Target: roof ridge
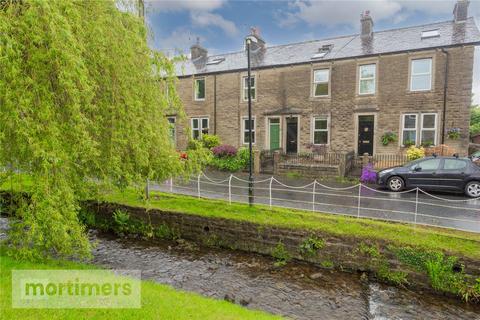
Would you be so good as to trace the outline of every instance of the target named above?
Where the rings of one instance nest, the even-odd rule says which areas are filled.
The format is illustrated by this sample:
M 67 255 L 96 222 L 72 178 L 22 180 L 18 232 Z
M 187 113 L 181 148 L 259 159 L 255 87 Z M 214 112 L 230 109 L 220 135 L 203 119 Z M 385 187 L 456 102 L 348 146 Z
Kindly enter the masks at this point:
M 267 46 L 267 49 L 274 48 L 289 46 L 314 42 L 318 42 L 331 40 L 351 37 L 354 38 L 360 35 L 357 33 L 355 34 L 344 35 L 338 36 L 325 38 L 308 40 L 289 43 L 269 46 Z M 418 25 L 408 26 L 396 28 L 382 30 L 378 31 L 374 31 L 374 34 L 400 30 L 407 29 L 423 27 L 427 26 L 431 26 L 439 24 L 452 23 L 454 20 L 445 20 L 443 21 L 435 22 Z M 245 52 L 242 50 L 236 50 L 238 51 L 225 52 L 227 53 L 212 55 L 208 57 L 214 57 L 231 55 Z M 472 16 L 467 18 L 467 20 L 471 20 L 475 17 Z

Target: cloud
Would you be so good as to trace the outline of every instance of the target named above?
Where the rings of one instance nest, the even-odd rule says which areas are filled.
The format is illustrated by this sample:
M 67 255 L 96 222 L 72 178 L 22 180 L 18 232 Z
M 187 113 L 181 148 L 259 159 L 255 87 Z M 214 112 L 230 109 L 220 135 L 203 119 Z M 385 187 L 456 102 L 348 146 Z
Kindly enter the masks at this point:
M 203 38 L 188 28 L 184 27 L 176 28 L 170 35 L 159 39 L 155 42 L 156 48 L 161 48 L 160 51 L 164 52 L 168 56 L 173 56 L 177 55 L 182 54 L 188 55 L 190 46 L 195 43 L 197 36 L 201 41 L 205 40 Z
M 207 12 L 194 12 L 192 11 L 190 15 L 193 25 L 201 27 L 215 26 L 221 29 L 228 35 L 232 37 L 238 35 L 238 30 L 235 24 L 231 21 L 224 19 L 221 15 Z
M 333 27 L 341 25 L 346 25 L 359 28 L 359 17 L 361 12 L 369 10 L 375 21 L 385 20 L 389 19 L 395 23 L 399 23 L 405 20 L 415 13 L 421 13 L 429 16 L 448 15 L 452 13 L 456 0 L 425 0 L 421 1 L 405 0 L 341 0 L 337 1 L 325 0 L 316 1 L 304 0 L 296 0 L 288 4 L 288 11 L 276 15 L 277 24 L 281 27 L 290 27 L 300 22 L 305 22 L 311 26 L 316 26 L 320 25 L 329 27 Z M 480 1 L 470 1 L 469 13 L 480 20 Z
M 171 11 L 182 11 L 186 10 L 191 11 L 212 11 L 220 8 L 225 4 L 226 0 L 146 0 L 147 7 L 155 11 L 162 11 L 166 12 Z

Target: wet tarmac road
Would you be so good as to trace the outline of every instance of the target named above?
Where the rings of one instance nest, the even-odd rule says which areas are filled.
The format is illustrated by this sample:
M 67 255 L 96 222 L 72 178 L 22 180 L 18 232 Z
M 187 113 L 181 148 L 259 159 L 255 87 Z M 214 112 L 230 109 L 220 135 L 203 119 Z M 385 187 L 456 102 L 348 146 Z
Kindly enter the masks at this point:
M 480 199 L 469 199 L 460 194 L 432 193 L 409 191 L 401 193 L 393 193 L 370 186 L 361 187 L 338 183 L 324 182 L 315 185 L 315 195 L 312 180 L 298 179 L 292 179 L 278 177 L 271 183 L 269 175 L 260 175 L 255 178 L 254 189 L 255 203 L 270 205 L 270 182 L 271 184 L 271 205 L 337 214 L 372 218 L 444 227 L 473 232 L 480 232 Z M 200 185 L 200 196 L 210 198 L 229 200 L 229 182 L 232 201 L 248 203 L 248 176 L 244 174 L 236 174 L 230 181 L 228 173 L 214 172 L 208 172 L 206 176 L 202 176 L 199 184 L 197 179 L 192 179 L 188 182 L 182 181 L 174 181 L 172 186 L 167 182 L 153 185 L 152 189 L 189 195 L 198 196 L 198 185 Z

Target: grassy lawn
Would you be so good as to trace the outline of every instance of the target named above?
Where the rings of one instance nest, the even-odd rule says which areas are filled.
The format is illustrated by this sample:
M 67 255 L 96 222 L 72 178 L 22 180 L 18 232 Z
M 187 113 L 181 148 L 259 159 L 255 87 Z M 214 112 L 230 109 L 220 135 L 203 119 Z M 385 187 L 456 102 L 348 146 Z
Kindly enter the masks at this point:
M 105 201 L 140 207 L 150 208 L 209 217 L 232 219 L 250 222 L 262 225 L 274 226 L 318 231 L 334 235 L 353 237 L 363 239 L 384 240 L 395 245 L 410 246 L 431 250 L 440 250 L 476 259 L 480 259 L 480 234 L 471 233 L 447 229 L 419 226 L 415 227 L 409 224 L 393 223 L 361 218 L 361 219 L 292 209 L 276 208 L 271 209 L 267 206 L 257 205 L 250 207 L 245 204 L 235 203 L 229 204 L 223 200 L 200 199 L 195 197 L 156 192 L 152 193 L 152 199 L 148 202 L 141 200 L 136 192 L 130 191 L 112 193 L 104 197 Z
M 11 269 L 91 269 L 96 267 L 90 265 L 61 261 L 51 261 L 40 264 L 16 261 L 4 255 L 0 255 L 0 319 L 122 319 L 222 319 L 280 319 L 280 317 L 275 317 L 259 311 L 252 311 L 228 302 L 201 297 L 200 295 L 178 291 L 168 286 L 142 280 L 141 288 L 142 292 L 142 307 L 138 309 L 11 309 Z
M 210 217 L 240 220 L 263 225 L 310 230 L 322 232 L 333 235 L 353 237 L 360 239 L 384 240 L 398 246 L 409 246 L 429 250 L 442 250 L 449 253 L 480 260 L 480 234 L 440 228 L 397 223 L 386 222 L 364 218 L 357 218 L 292 209 L 288 209 L 275 207 L 271 210 L 268 206 L 258 205 L 251 207 L 245 204 L 235 203 L 230 204 L 226 201 L 207 199 L 199 199 L 195 197 L 157 192 L 152 192 L 152 199 L 147 202 L 143 201 L 136 192 L 131 190 L 111 192 L 101 198 L 102 200 L 127 205 Z M 11 190 L 27 190 L 31 183 L 28 177 L 18 175 L 13 183 L 6 182 L 0 189 Z

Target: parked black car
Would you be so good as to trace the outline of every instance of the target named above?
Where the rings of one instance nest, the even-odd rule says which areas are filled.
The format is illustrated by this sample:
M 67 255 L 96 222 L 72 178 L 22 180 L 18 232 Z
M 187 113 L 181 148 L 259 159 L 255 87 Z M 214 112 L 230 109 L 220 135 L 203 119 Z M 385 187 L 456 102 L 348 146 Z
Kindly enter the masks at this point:
M 378 172 L 377 179 L 378 184 L 386 187 L 393 192 L 397 192 L 406 189 L 418 187 L 424 189 L 443 191 L 459 191 L 463 192 L 468 196 L 474 198 L 480 197 L 480 167 L 473 163 L 471 159 L 467 158 L 449 157 L 439 157 L 428 157 L 413 161 L 408 163 L 403 166 L 386 169 Z

